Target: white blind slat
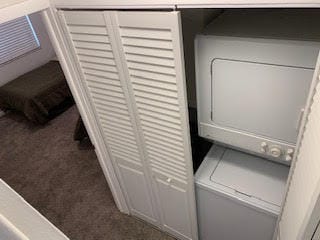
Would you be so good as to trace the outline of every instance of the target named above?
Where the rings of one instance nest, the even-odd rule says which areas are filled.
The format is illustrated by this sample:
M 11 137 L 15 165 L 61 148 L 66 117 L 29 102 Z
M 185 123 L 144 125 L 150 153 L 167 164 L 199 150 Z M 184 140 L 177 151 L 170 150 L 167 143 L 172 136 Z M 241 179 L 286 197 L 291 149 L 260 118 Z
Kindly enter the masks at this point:
M 39 41 L 35 33 L 31 23 L 27 15 L 13 20 L 2 24 L 0 24 L 0 65 L 12 60 L 18 57 L 36 49 L 40 46 Z

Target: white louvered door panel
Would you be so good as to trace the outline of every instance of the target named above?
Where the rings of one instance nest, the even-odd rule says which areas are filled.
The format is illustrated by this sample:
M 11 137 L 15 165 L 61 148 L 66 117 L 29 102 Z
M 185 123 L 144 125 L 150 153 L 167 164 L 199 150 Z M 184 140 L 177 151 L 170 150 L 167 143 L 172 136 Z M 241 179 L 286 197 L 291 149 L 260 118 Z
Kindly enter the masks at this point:
M 158 226 L 158 220 L 153 208 L 154 205 L 151 192 L 151 186 L 146 167 L 144 165 L 143 156 L 140 145 L 131 105 L 128 99 L 128 92 L 124 81 L 121 63 L 117 54 L 117 46 L 113 35 L 113 31 L 108 14 L 101 11 L 62 11 L 60 14 L 62 20 L 65 24 L 65 30 L 69 40 L 75 59 L 82 74 L 82 80 L 86 89 L 96 114 L 96 117 L 105 138 L 106 145 L 113 162 L 119 179 L 126 196 L 131 213 Z
M 187 110 L 181 28 L 179 12 L 119 12 L 112 12 L 113 25 L 117 27 L 115 34 L 122 50 L 122 58 L 126 65 L 126 73 L 131 96 L 134 100 L 134 106 L 138 120 L 138 125 L 145 148 L 144 150 L 148 164 L 154 179 L 153 184 L 161 217 L 163 229 L 182 239 L 197 239 L 197 231 L 192 163 Z
M 318 61 L 312 89 L 310 93 L 309 100 L 310 107 L 307 110 L 308 114 L 305 121 L 306 123 L 302 130 L 301 140 L 298 149 L 296 162 L 293 166 L 293 171 L 289 186 L 288 191 L 279 224 L 278 236 L 280 240 L 298 240 L 311 239 L 314 229 L 307 231 L 309 222 L 311 221 L 311 216 L 315 214 L 319 217 L 319 213 L 312 213 L 313 209 L 316 205 L 317 199 L 320 199 L 320 92 L 319 69 L 320 65 L 319 58 Z

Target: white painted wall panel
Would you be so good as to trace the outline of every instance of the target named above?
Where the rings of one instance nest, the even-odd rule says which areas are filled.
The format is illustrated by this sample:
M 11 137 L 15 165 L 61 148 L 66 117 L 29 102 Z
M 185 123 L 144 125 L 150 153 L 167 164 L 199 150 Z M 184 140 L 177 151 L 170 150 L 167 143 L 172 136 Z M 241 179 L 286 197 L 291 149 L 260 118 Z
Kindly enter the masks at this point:
M 30 205 L 19 195 L 12 189 L 2 180 L 0 178 L 0 214 L 2 217 L 0 224 L 4 227 L 8 228 L 6 237 L 9 233 L 9 230 L 12 237 L 16 237 L 11 240 L 17 239 L 26 240 L 28 239 L 37 240 L 68 240 L 68 238 L 58 229 Z M 2 234 L 0 231 L 0 239 L 7 239 Z
M 28 240 L 30 239 L 17 228 L 6 218 L 1 214 L 0 215 L 0 235 L 2 240 Z

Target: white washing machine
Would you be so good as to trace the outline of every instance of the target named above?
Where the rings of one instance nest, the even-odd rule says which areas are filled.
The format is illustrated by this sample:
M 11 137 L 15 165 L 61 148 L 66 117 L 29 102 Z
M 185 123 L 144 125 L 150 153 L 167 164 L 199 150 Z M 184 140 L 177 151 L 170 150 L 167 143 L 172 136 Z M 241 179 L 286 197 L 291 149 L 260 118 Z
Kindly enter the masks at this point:
M 251 155 L 224 147 L 213 145 L 209 152 L 202 163 L 195 176 L 200 240 L 272 240 L 277 218 L 285 191 L 286 180 L 289 172 L 289 167 Z

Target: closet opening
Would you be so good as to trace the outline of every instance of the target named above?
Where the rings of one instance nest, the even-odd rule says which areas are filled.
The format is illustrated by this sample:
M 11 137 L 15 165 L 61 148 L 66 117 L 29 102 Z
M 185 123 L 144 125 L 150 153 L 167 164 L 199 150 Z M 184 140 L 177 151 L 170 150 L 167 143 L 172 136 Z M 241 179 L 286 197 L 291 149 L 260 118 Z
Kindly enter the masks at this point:
M 320 15 L 320 10 L 288 9 L 181 9 L 189 113 L 190 129 L 195 177 L 197 205 L 200 238 L 204 236 L 211 239 L 272 239 L 277 221 L 286 192 L 286 184 L 290 167 L 295 155 L 305 115 L 310 111 L 306 108 L 309 98 L 313 96 L 316 80 L 314 74 L 320 47 L 320 38 L 317 28 L 317 20 Z M 244 229 L 248 223 L 256 229 L 262 228 L 266 231 L 263 237 L 259 231 L 229 231 L 224 222 Z M 263 214 L 253 211 L 257 210 L 265 212 Z M 247 219 L 247 223 L 243 223 L 243 219 Z
M 235 131 L 239 131 L 239 141 L 247 141 L 240 134 L 250 134 L 262 139 L 273 139 L 285 148 L 291 152 L 290 146 L 294 148 L 297 140 L 304 109 L 312 84 L 313 71 L 317 60 L 320 38 L 316 25 L 320 10 L 300 9 L 180 9 L 181 13 L 186 79 L 191 137 L 193 136 L 194 168 L 195 172 L 201 163 L 197 154 L 203 155 L 214 141 L 222 143 L 230 141 L 228 140 L 218 140 L 229 136 L 215 137 L 209 136 L 213 126 Z M 265 154 L 259 149 L 243 146 L 239 143 L 232 144 L 231 139 L 229 145 L 283 164 L 290 165 L 291 158 L 278 158 L 271 154 Z M 245 42 L 256 42 L 260 44 L 239 44 Z M 245 94 L 249 95 L 246 103 L 243 98 Z M 287 48 L 282 51 L 277 51 L 282 46 Z M 235 72 L 233 74 L 222 76 L 228 72 Z M 259 102 L 248 105 L 251 100 Z M 265 91 L 264 96 L 256 96 Z M 278 44 L 278 48 L 271 46 Z M 199 131 L 198 126 L 203 126 Z M 204 58 L 204 52 L 208 53 Z M 278 79 L 282 73 L 282 79 Z M 201 136 L 201 140 L 195 138 Z M 263 80 L 263 76 L 267 77 Z

